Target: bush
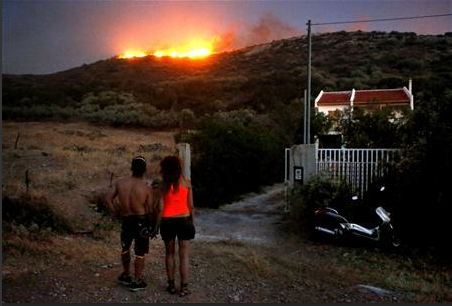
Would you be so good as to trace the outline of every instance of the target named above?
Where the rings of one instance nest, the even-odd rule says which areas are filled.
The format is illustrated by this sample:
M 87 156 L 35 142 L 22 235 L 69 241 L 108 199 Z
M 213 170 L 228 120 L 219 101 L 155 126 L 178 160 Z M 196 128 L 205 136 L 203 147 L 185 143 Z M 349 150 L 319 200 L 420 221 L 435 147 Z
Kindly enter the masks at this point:
M 404 140 L 404 152 L 402 161 L 397 166 L 395 175 L 387 178 L 387 185 L 392 187 L 391 195 L 395 221 L 401 231 L 401 236 L 411 245 L 435 249 L 441 253 L 451 255 L 448 244 L 451 232 L 449 224 L 449 218 L 452 212 L 452 194 L 450 186 L 450 174 L 452 170 L 452 105 L 452 91 L 448 90 L 435 97 L 431 96 L 418 103 L 413 116 L 410 120 Z
M 117 126 L 123 125 L 142 126 L 157 128 L 177 127 L 184 124 L 189 125 L 193 124 L 194 120 L 194 115 L 192 111 L 188 109 L 182 109 L 181 111 L 165 110 L 157 110 L 153 105 L 135 102 L 132 95 L 124 93 L 118 94 L 111 92 L 102 92 L 98 98 L 91 94 L 85 97 L 77 111 L 82 118 L 91 122 L 101 122 L 111 124 Z M 111 104 L 106 102 L 106 98 L 112 98 Z M 99 105 L 99 101 L 104 101 Z
M 312 217 L 314 214 L 315 209 L 326 206 L 334 207 L 339 210 L 341 214 L 349 215 L 354 213 L 351 208 L 347 204 L 352 195 L 351 186 L 344 182 L 336 183 L 326 177 L 321 175 L 317 175 L 309 182 L 292 190 L 289 200 L 291 207 L 291 218 L 297 225 L 299 229 L 309 233 L 312 228 Z
M 407 58 L 401 60 L 397 62 L 396 67 L 400 70 L 406 72 L 407 74 L 409 73 L 413 74 L 417 71 L 422 70 L 425 66 L 425 64 L 422 59 L 412 58 Z
M 27 194 L 23 194 L 18 198 L 3 197 L 2 202 L 2 220 L 10 224 L 19 224 L 29 228 L 35 227 L 36 230 L 46 230 L 49 228 L 53 231 L 60 233 L 64 233 L 70 231 L 71 227 L 68 221 L 62 216 L 55 213 L 49 205 L 46 198 L 42 196 L 31 196 Z
M 256 115 L 257 115 L 255 111 L 247 109 L 240 109 L 236 110 L 227 112 L 225 111 L 221 111 L 217 112 L 212 115 L 212 119 L 230 123 L 244 126 L 248 125 L 255 119 Z
M 311 126 L 310 133 L 310 143 L 315 143 L 315 137 L 318 137 L 320 135 L 326 135 L 333 126 L 333 121 L 329 119 L 326 115 L 318 111 L 318 108 L 311 108 L 311 117 L 310 122 Z M 304 127 L 304 123 L 299 119 L 299 124 L 294 137 L 295 139 L 295 143 L 303 143 Z M 302 118 L 305 116 L 303 114 Z
M 364 111 L 360 108 L 353 109 L 353 117 L 350 108 L 339 112 L 339 116 L 338 127 L 344 139 L 344 145 L 349 148 L 398 148 L 404 136 L 406 121 L 410 114 L 404 110 L 398 110 L 404 115 L 399 117 L 396 109 L 389 108 L 377 109 L 370 111 Z
M 28 107 L 20 106 L 4 106 L 2 114 L 4 119 L 16 119 L 14 120 L 22 119 L 31 120 L 54 119 L 60 119 L 64 120 L 76 117 L 78 113 L 78 110 L 71 107 L 62 107 L 55 104 L 48 105 L 32 105 Z
M 239 195 L 247 192 L 258 191 L 260 186 L 272 184 L 282 178 L 283 164 L 282 154 L 284 146 L 279 137 L 273 132 L 254 122 L 242 123 L 235 119 L 222 119 L 217 116 L 207 117 L 201 122 L 199 130 L 188 139 L 193 149 L 192 176 L 194 191 L 194 201 L 197 206 L 217 207 L 222 204 L 238 199 Z

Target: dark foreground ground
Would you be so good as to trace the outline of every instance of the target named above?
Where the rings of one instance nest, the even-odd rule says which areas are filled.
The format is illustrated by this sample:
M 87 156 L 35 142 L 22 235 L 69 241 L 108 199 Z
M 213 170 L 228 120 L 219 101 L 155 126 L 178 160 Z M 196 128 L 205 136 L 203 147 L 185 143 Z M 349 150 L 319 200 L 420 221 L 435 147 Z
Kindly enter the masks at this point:
M 414 259 L 410 256 L 384 252 L 378 248 L 342 246 L 326 243 L 314 242 L 291 235 L 282 229 L 285 223 L 282 208 L 281 186 L 273 186 L 260 195 L 251 195 L 242 201 L 225 207 L 219 210 L 198 209 L 196 222 L 197 238 L 192 242 L 190 295 L 182 298 L 165 292 L 164 246 L 160 238 L 152 240 L 150 253 L 147 258 L 145 273 L 148 286 L 145 291 L 134 293 L 114 281 L 121 271 L 117 225 L 103 237 L 92 237 L 88 235 L 40 236 L 21 229 L 3 236 L 2 302 L 215 302 L 452 302 L 451 267 L 433 265 L 426 259 Z

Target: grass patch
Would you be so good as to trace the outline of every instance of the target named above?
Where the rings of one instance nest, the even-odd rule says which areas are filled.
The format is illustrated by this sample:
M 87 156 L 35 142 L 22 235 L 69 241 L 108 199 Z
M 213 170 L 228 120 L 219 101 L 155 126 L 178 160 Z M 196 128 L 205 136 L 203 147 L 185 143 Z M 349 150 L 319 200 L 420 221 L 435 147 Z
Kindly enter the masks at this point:
M 102 207 L 95 202 L 91 202 L 92 194 L 103 193 L 109 188 L 111 178 L 113 184 L 118 178 L 130 175 L 130 162 L 133 156 L 140 154 L 145 156 L 148 160 L 148 170 L 145 178 L 149 180 L 159 177 L 159 168 L 158 164 L 163 156 L 174 152 L 175 146 L 172 132 L 152 132 L 148 129 L 141 128 L 117 128 L 96 126 L 84 123 L 28 122 L 4 122 L 2 124 L 2 196 L 10 198 L 17 198 L 26 193 L 25 174 L 28 170 L 29 184 L 29 194 L 44 195 L 53 212 L 68 219 L 76 231 L 91 231 L 101 233 L 110 227 L 102 219 Z M 14 148 L 18 133 L 20 134 L 17 149 Z M 89 205 L 94 203 L 98 206 L 96 212 Z

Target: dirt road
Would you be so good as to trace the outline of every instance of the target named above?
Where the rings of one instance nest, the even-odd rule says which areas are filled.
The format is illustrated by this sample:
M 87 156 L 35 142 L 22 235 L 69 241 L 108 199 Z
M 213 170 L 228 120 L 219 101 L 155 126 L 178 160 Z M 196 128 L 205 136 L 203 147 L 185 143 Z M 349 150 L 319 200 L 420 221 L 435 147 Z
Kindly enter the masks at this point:
M 277 225 L 281 223 L 283 204 L 279 196 L 282 190 L 282 185 L 276 185 L 266 189 L 263 194 L 249 195 L 243 200 L 229 205 L 222 206 L 218 209 L 199 209 L 196 217 L 197 240 L 202 241 L 219 241 L 236 240 L 245 243 L 265 245 L 277 243 L 279 235 Z
M 164 246 L 161 239 L 152 240 L 150 253 L 147 258 L 145 274 L 148 285 L 146 291 L 134 293 L 114 281 L 121 271 L 119 249 L 118 225 L 107 236 L 100 239 L 83 236 L 52 236 L 45 239 L 31 239 L 30 234 L 9 239 L 4 248 L 2 275 L 3 302 L 228 302 L 378 302 L 451 301 L 450 288 L 450 270 L 435 270 L 433 277 L 431 267 L 422 267 L 417 263 L 394 254 L 386 254 L 377 249 L 349 248 L 306 241 L 289 234 L 280 227 L 284 222 L 282 185 L 268 187 L 262 194 L 251 194 L 241 201 L 218 209 L 197 209 L 196 221 L 197 235 L 192 244 L 190 295 L 182 298 L 165 292 Z M 430 274 L 423 274 L 429 268 Z

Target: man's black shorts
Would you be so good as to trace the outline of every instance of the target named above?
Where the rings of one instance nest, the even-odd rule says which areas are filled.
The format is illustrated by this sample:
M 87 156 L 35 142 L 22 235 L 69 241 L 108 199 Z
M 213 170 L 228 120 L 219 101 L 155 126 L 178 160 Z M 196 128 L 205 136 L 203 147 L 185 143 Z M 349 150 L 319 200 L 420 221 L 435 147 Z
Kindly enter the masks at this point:
M 189 240 L 194 239 L 195 235 L 195 228 L 191 217 L 172 217 L 167 218 L 162 218 L 160 228 L 160 232 L 162 239 L 166 241 L 175 239 L 176 237 L 180 240 Z
M 150 223 L 145 216 L 139 215 L 135 215 L 133 216 L 127 216 L 122 218 L 121 232 L 121 236 L 122 252 L 125 252 L 129 250 L 134 239 L 135 240 L 134 247 L 134 251 L 136 256 L 142 256 L 149 252 L 149 237 L 140 235 L 141 231 L 146 228 L 149 227 Z

